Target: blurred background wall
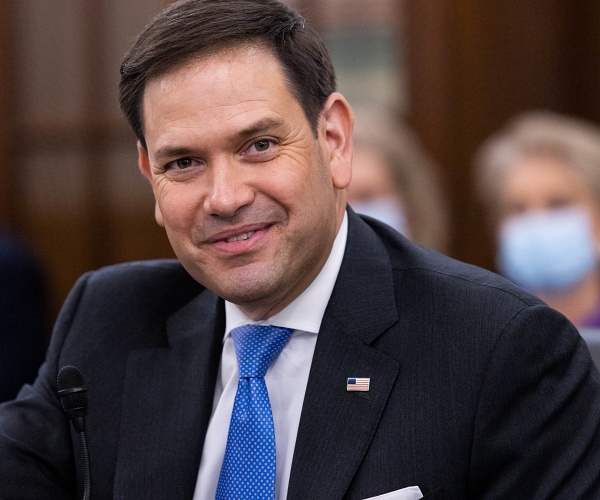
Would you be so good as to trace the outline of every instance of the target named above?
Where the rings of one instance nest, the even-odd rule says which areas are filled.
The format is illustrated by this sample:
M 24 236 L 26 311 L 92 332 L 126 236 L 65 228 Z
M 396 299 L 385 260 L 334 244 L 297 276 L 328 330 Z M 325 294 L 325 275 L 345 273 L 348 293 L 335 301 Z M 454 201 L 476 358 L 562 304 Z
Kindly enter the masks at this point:
M 483 139 L 516 113 L 542 107 L 600 122 L 600 3 L 596 0 L 390 0 L 291 0 L 327 39 L 338 72 L 340 89 L 354 105 L 366 101 L 393 108 L 411 125 L 438 164 L 449 204 L 452 223 L 450 256 L 493 269 L 492 238 L 473 196 L 472 155 Z M 119 63 L 136 34 L 168 0 L 0 0 L 0 223 L 17 231 L 31 243 L 47 272 L 51 298 L 51 312 L 54 316 L 76 278 L 89 269 L 126 260 L 173 256 L 165 236 L 154 221 L 151 190 L 137 170 L 134 138 L 117 109 L 117 88 Z

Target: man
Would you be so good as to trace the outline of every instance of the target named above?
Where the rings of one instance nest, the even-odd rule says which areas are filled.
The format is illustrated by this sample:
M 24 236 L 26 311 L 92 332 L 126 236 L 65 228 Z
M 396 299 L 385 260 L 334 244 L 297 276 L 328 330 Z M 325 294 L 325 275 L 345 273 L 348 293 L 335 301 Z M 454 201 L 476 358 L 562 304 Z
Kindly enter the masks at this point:
M 361 219 L 345 206 L 345 190 L 350 181 L 352 112 L 344 97 L 335 92 L 333 70 L 321 41 L 297 14 L 274 0 L 188 0 L 171 6 L 144 31 L 122 65 L 121 105 L 138 137 L 139 165 L 155 192 L 157 221 L 165 228 L 181 264 L 169 261 L 127 264 L 88 274 L 75 286 L 60 316 L 44 366 L 36 382 L 0 410 L 0 498 L 62 498 L 80 495 L 84 473 L 77 440 L 62 412 L 55 381 L 59 368 L 74 364 L 85 376 L 89 397 L 86 427 L 94 498 L 192 498 L 365 499 L 390 493 L 385 499 L 429 498 L 596 498 L 600 496 L 600 381 L 585 345 L 571 324 L 556 312 L 499 277 L 414 246 L 390 228 L 372 219 Z M 265 332 L 261 341 L 286 330 L 293 333 L 264 376 L 244 375 L 238 329 Z M 267 383 L 268 395 L 255 406 L 273 413 L 250 444 L 237 404 L 249 378 Z M 260 488 L 261 493 L 239 494 L 229 488 L 233 481 L 240 488 Z M 276 450 L 253 460 L 273 443 L 267 432 L 274 432 Z M 254 426 L 255 407 L 242 407 Z M 243 397 L 254 403 L 252 390 Z M 259 323 L 257 330 L 241 325 Z

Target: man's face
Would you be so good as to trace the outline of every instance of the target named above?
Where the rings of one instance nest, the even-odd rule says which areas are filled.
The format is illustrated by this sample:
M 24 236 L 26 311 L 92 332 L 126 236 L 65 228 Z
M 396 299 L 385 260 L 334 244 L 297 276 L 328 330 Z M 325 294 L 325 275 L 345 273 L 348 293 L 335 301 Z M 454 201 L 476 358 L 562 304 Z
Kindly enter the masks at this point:
M 144 130 L 148 152 L 139 147 L 139 167 L 152 184 L 156 200 L 156 219 L 165 229 L 176 254 L 189 273 L 199 282 L 224 298 L 237 304 L 253 319 L 265 318 L 281 310 L 305 290 L 320 271 L 328 257 L 345 209 L 345 188 L 350 180 L 352 113 L 343 97 L 335 93 L 327 101 L 318 125 L 318 139 L 314 135 L 301 107 L 289 90 L 278 61 L 268 50 L 254 46 L 241 46 L 200 59 L 148 81 L 143 98 Z

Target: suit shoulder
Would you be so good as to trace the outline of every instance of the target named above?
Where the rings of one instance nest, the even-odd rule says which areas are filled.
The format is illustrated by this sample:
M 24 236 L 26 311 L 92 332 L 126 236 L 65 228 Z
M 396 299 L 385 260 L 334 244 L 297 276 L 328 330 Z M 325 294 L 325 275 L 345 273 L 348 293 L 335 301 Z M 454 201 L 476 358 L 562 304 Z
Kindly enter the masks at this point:
M 177 260 L 171 259 L 157 259 L 159 260 L 136 261 L 107 266 L 87 273 L 82 277 L 90 285 L 97 287 L 127 286 L 127 288 L 139 287 L 143 287 L 153 283 L 161 285 L 172 282 L 176 283 L 179 285 L 188 283 L 194 286 L 200 286 L 187 272 Z
M 482 287 L 489 288 L 512 295 L 530 305 L 541 304 L 540 300 L 505 278 L 489 270 L 457 260 L 429 249 L 417 247 L 404 252 L 401 259 L 394 259 L 394 269 L 421 273 L 426 275 L 430 274 L 441 280 L 446 280 L 456 287 L 460 282 L 463 286 Z
M 76 332 L 69 334 L 70 342 L 78 345 L 98 342 L 105 346 L 108 338 L 113 343 L 121 342 L 144 345 L 153 345 L 165 342 L 164 324 L 167 318 L 190 303 L 209 304 L 203 308 L 200 305 L 198 311 L 211 310 L 217 302 L 216 296 L 193 279 L 177 261 L 170 260 L 132 262 L 105 267 L 83 275 L 71 291 L 62 309 L 55 326 L 55 337 L 58 332 Z
M 130 309 L 139 309 L 148 312 L 167 311 L 178 305 L 186 302 L 206 289 L 191 277 L 177 260 L 162 260 L 137 261 L 108 266 L 87 273 L 80 277 L 70 294 L 65 305 L 72 306 L 79 304 L 91 306 L 101 303 L 103 310 L 126 307 Z
M 498 274 L 474 265 L 459 261 L 428 248 L 417 245 L 388 227 L 375 223 L 372 227 L 382 242 L 388 253 L 393 271 L 404 282 L 413 278 L 420 282 L 419 290 L 429 290 L 435 294 L 446 293 L 455 294 L 474 293 L 479 294 L 477 302 L 481 303 L 487 297 L 495 297 L 502 296 L 506 304 L 513 303 L 517 308 L 521 307 L 544 304 L 541 300 Z

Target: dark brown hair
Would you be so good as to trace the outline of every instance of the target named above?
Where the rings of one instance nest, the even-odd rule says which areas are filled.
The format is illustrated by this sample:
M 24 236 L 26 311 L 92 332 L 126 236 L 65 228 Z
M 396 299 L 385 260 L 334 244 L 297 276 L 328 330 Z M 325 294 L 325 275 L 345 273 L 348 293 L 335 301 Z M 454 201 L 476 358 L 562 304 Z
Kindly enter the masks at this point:
M 121 65 L 121 78 L 119 88 L 121 109 L 142 145 L 146 148 L 144 137 L 142 100 L 145 87 L 148 80 L 177 68 L 194 58 L 210 55 L 220 50 L 248 43 L 254 43 L 266 46 L 278 58 L 293 95 L 298 100 L 315 135 L 320 114 L 326 100 L 335 89 L 335 75 L 326 47 L 317 33 L 296 11 L 276 0 L 182 0 L 173 4 L 158 15 L 142 32 Z

